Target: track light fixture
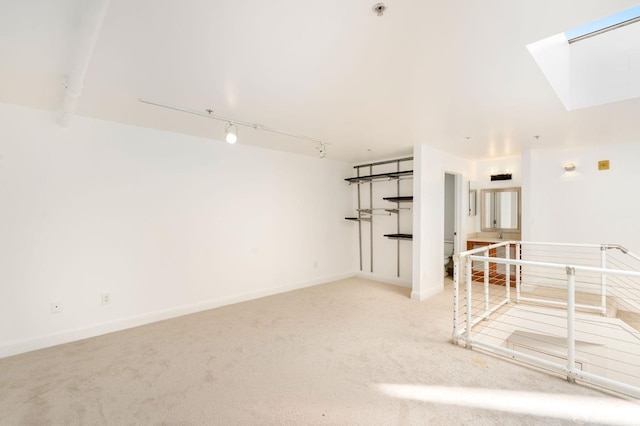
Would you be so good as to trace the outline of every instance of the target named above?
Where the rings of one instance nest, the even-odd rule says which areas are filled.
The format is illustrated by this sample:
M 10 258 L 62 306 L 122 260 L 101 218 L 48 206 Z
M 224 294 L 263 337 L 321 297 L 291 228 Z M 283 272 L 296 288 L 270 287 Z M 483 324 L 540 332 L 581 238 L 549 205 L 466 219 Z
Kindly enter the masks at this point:
M 316 148 L 319 152 L 319 154 L 320 158 L 324 158 L 326 155 L 326 144 L 321 142 L 316 146 Z
M 225 129 L 225 139 L 228 143 L 232 144 L 237 141 L 238 133 L 238 126 L 243 126 L 252 128 L 256 130 L 260 130 L 279 134 L 291 137 L 302 139 L 316 143 L 316 148 L 319 152 L 320 159 L 326 156 L 328 143 L 318 139 L 298 134 L 282 131 L 259 124 L 236 120 L 213 114 L 213 110 L 209 109 L 202 111 L 193 110 L 159 103 L 139 98 L 140 102 L 156 106 L 201 116 L 221 121 L 227 122 Z
M 229 144 L 233 144 L 237 141 L 238 135 L 237 136 L 238 130 L 237 126 L 230 122 L 225 126 L 225 139 Z

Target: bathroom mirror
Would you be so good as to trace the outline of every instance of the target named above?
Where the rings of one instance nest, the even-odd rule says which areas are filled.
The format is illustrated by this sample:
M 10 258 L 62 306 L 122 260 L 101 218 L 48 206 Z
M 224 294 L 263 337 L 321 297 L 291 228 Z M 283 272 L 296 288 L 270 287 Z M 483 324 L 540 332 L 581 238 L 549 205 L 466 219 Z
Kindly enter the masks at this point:
M 481 230 L 484 232 L 510 232 L 515 232 L 520 231 L 520 210 L 521 200 L 519 187 L 511 188 L 489 189 L 483 189 L 481 193 Z

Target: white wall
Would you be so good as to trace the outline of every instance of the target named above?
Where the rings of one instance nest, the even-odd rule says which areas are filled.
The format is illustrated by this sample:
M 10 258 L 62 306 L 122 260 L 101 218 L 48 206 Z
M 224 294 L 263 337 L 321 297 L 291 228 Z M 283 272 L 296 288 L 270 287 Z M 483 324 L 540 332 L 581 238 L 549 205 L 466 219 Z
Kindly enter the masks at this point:
M 533 150 L 523 155 L 523 165 L 527 175 L 523 188 L 523 202 L 526 207 L 523 240 L 582 243 L 616 243 L 625 246 L 636 253 L 640 253 L 640 198 L 637 194 L 640 180 L 640 143 L 635 143 L 592 148 L 561 150 Z M 610 160 L 611 170 L 598 172 L 597 164 L 598 160 Z M 575 172 L 565 172 L 563 165 L 569 162 L 576 164 Z
M 424 145 L 415 145 L 414 150 L 414 181 L 413 270 L 412 299 L 423 300 L 442 291 L 444 287 L 443 271 L 444 201 L 445 176 L 447 172 L 460 175 L 460 185 L 458 197 L 456 201 L 458 214 L 457 219 L 461 233 L 458 237 L 457 251 L 466 244 L 465 234 L 474 231 L 475 217 L 468 216 L 468 180 L 475 180 L 476 170 L 474 162 L 447 154 Z
M 56 124 L 56 114 L 0 104 L 0 282 L 0 356 L 73 340 L 165 318 L 351 275 L 356 271 L 357 237 L 353 224 L 345 222 L 351 202 L 351 190 L 342 180 L 352 174 L 349 164 L 205 139 L 77 117 L 67 130 Z M 49 305 L 54 301 L 62 303 L 63 312 L 52 314 Z M 110 292 L 112 304 L 102 306 L 100 293 Z

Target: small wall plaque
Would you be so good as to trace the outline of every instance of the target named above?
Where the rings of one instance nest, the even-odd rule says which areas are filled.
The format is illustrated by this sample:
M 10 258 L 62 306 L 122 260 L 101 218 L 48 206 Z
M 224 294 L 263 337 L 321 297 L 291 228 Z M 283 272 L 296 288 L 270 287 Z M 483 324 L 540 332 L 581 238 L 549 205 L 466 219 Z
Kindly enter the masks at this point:
M 608 160 L 600 160 L 602 161 L 598 161 L 598 170 L 609 170 L 610 168 L 610 161 Z

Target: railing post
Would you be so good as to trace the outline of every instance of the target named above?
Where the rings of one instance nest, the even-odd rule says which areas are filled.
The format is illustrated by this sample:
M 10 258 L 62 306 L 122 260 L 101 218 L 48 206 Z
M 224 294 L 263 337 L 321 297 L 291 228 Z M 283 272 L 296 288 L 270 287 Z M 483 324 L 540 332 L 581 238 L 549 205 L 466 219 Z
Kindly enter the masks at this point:
M 510 303 L 510 278 L 511 280 L 510 273 L 511 265 L 507 263 L 506 265 L 505 263 L 505 279 L 506 293 L 506 297 L 507 303 Z M 508 261 L 510 258 L 510 248 L 511 246 L 509 242 L 505 247 L 506 252 L 505 257 Z
M 567 381 L 574 383 L 576 378 L 575 363 L 575 267 L 566 266 L 567 282 Z
M 459 254 L 455 254 L 454 257 L 453 291 L 454 302 L 453 305 L 453 329 L 452 340 L 454 344 L 458 345 L 458 331 L 457 324 L 458 320 L 459 302 L 459 276 L 457 272 L 458 270 L 460 258 Z
M 601 312 L 602 316 L 606 316 L 606 312 L 607 308 L 606 305 L 607 301 L 606 300 L 606 292 L 607 278 L 605 270 L 606 268 L 606 264 L 607 246 L 603 244 L 601 247 L 601 266 L 602 270 L 601 275 Z
M 516 303 L 520 303 L 521 271 L 521 266 L 517 265 L 516 266 Z M 515 257 L 516 261 L 521 259 L 521 243 L 516 243 Z
M 469 256 L 468 258 L 467 256 L 465 265 L 466 271 L 466 332 L 466 347 L 471 350 L 471 328 L 472 324 L 471 320 L 472 302 L 472 262 Z
M 489 261 L 484 260 L 484 294 L 485 320 L 488 316 L 489 306 Z M 489 257 L 489 250 L 483 251 L 485 259 Z

